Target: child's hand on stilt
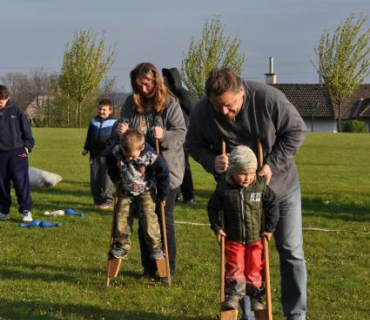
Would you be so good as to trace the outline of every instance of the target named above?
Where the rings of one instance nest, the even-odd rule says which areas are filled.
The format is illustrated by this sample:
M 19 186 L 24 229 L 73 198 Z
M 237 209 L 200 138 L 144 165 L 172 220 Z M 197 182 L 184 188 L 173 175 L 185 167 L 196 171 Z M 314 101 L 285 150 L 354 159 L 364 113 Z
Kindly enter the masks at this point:
M 261 237 L 264 237 L 268 240 L 266 241 L 270 241 L 272 237 L 272 233 L 270 232 L 265 232 L 265 231 L 261 233 Z
M 225 232 L 221 229 L 220 229 L 217 234 L 216 237 L 217 235 L 217 240 L 220 245 L 221 243 L 221 241 L 222 237 L 226 237 L 226 236 Z

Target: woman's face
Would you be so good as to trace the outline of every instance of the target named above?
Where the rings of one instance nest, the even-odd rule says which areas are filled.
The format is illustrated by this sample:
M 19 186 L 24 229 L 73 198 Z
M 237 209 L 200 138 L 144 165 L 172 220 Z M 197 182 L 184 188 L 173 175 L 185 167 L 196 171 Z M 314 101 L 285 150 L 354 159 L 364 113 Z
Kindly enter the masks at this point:
M 154 79 L 150 79 L 144 74 L 140 75 L 139 75 L 136 81 L 138 89 L 144 98 L 149 99 L 155 96 L 155 84 Z

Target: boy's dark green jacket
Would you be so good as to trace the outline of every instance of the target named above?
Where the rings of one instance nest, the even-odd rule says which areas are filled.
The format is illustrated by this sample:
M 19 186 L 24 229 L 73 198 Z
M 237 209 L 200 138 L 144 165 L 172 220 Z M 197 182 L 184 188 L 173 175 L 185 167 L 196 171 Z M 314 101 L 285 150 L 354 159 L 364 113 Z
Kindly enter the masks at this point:
M 216 189 L 209 200 L 207 208 L 209 220 L 211 224 L 211 227 L 216 234 L 221 228 L 220 215 L 223 214 L 224 220 L 224 231 L 226 234 L 226 240 L 228 240 L 246 244 L 261 239 L 262 219 L 262 212 L 265 211 L 265 224 L 264 229 L 268 232 L 274 232 L 279 218 L 279 206 L 275 194 L 265 183 L 262 177 L 257 176 L 256 182 L 247 188 L 243 188 L 239 187 L 229 179 L 223 179 L 218 182 Z

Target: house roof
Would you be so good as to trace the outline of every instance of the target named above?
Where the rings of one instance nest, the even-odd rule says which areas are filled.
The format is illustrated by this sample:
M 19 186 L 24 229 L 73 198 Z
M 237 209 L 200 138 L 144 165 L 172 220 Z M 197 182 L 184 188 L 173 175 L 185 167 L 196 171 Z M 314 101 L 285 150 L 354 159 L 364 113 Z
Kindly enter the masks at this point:
M 337 115 L 330 100 L 327 95 L 322 84 L 274 84 L 272 85 L 284 93 L 288 99 L 297 109 L 303 118 L 312 117 L 312 116 L 324 118 L 330 118 L 334 119 L 334 111 L 337 118 Z M 342 107 L 342 119 L 370 119 L 370 84 L 361 84 L 351 97 L 345 101 Z
M 370 84 L 362 84 L 346 102 L 344 105 L 342 113 L 344 118 L 352 119 L 361 118 L 370 118 Z
M 297 108 L 302 117 L 310 117 L 314 116 L 317 117 L 334 118 L 333 108 L 330 100 L 326 95 L 323 86 L 319 84 L 274 84 L 273 86 L 283 92 L 291 103 Z

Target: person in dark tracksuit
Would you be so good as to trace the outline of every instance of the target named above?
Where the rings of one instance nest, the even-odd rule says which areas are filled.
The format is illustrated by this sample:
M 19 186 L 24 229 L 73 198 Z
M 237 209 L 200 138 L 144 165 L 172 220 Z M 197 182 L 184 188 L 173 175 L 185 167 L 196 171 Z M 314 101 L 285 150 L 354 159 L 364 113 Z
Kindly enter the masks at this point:
M 82 155 L 86 155 L 90 151 L 90 184 L 91 190 L 94 200 L 94 206 L 100 209 L 106 210 L 111 208 L 113 199 L 112 192 L 113 184 L 108 174 L 106 160 L 107 140 L 111 137 L 113 125 L 116 121 L 112 116 L 113 107 L 111 99 L 103 99 L 99 101 L 98 108 L 98 115 L 91 119 Z
M 172 68 L 168 69 L 164 68 L 162 70 L 162 74 L 164 78 L 164 82 L 179 101 L 183 114 L 186 126 L 188 129 L 189 121 L 189 117 L 191 112 L 195 105 L 196 100 L 190 92 L 183 87 L 180 74 L 177 68 Z M 183 198 L 183 203 L 188 204 L 192 204 L 195 200 L 194 189 L 191 169 L 189 161 L 189 156 L 185 149 L 184 151 L 185 155 L 185 167 L 184 178 L 180 188 Z
M 11 195 L 10 190 L 11 181 L 15 190 L 19 206 L 19 213 L 22 213 L 22 222 L 32 222 L 32 216 L 31 211 L 32 207 L 32 201 L 30 193 L 30 186 L 28 170 L 28 154 L 32 149 L 34 145 L 34 141 L 29 122 L 22 110 L 11 101 L 9 99 L 9 91 L 7 87 L 0 85 L 0 220 L 6 221 L 10 218 Z

